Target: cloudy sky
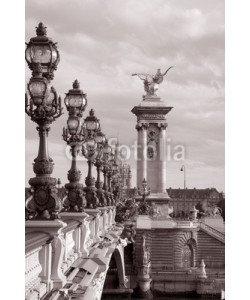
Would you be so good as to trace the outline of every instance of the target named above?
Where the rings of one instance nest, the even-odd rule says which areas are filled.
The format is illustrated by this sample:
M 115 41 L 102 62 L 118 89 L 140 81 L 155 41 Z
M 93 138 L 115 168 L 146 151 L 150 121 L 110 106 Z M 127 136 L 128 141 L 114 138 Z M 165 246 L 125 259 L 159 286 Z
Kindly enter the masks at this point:
M 81 87 L 88 95 L 88 105 L 85 116 L 92 107 L 100 119 L 103 131 L 109 137 L 115 137 L 119 134 L 121 144 L 133 145 L 137 136 L 135 128 L 136 118 L 131 112 L 132 108 L 139 103 L 144 92 L 142 82 L 137 78 L 131 77 L 131 73 L 142 72 L 154 74 L 157 68 L 166 69 L 170 66 L 174 66 L 160 86 L 159 94 L 166 104 L 174 107 L 168 116 L 168 126 L 167 131 L 168 143 L 173 155 L 175 145 L 184 145 L 186 150 L 186 158 L 184 162 L 169 160 L 167 174 L 168 186 L 174 188 L 183 187 L 183 173 L 179 171 L 182 164 L 186 164 L 187 176 L 187 187 L 205 188 L 214 187 L 220 191 L 224 189 L 224 14 L 224 1 L 220 0 L 79 0 L 26 0 L 26 42 L 35 35 L 35 28 L 41 20 L 47 27 L 48 36 L 58 43 L 61 59 L 52 84 L 62 97 L 71 87 L 76 78 L 80 81 Z M 65 153 L 65 142 L 61 139 L 62 127 L 66 125 L 67 115 L 66 113 L 52 124 L 49 139 L 49 152 L 55 163 L 53 175 L 60 178 L 65 184 L 67 172 L 70 167 L 70 162 Z M 28 178 L 33 177 L 32 162 L 37 155 L 38 139 L 35 124 L 26 117 L 26 185 L 28 185 Z M 132 168 L 133 185 L 135 185 L 136 163 L 132 157 L 129 162 Z M 84 177 L 86 176 L 86 165 L 82 162 L 78 162 Z M 30 76 L 30 71 L 26 67 L 26 82 Z

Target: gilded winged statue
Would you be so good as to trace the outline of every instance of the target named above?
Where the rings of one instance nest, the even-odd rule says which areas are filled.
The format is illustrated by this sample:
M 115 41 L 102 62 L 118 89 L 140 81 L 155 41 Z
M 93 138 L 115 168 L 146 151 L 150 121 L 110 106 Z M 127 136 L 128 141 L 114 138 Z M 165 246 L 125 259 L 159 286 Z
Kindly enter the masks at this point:
M 134 76 L 138 76 L 144 83 L 144 88 L 146 92 L 146 96 L 157 96 L 158 91 L 158 87 L 163 81 L 164 77 L 173 66 L 171 66 L 162 74 L 160 69 L 158 69 L 155 75 L 148 74 L 144 73 L 135 73 L 131 75 Z

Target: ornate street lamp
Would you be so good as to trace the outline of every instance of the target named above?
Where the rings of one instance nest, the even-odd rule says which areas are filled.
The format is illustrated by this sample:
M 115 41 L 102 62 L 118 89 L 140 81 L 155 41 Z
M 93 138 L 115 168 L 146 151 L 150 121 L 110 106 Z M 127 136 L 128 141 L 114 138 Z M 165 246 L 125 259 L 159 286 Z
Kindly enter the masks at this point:
M 86 204 L 85 194 L 83 189 L 83 185 L 79 183 L 81 177 L 81 173 L 76 164 L 76 159 L 79 152 L 81 146 L 85 139 L 85 134 L 81 119 L 82 114 L 86 107 L 87 103 L 86 95 L 79 89 L 80 85 L 76 79 L 73 84 L 73 88 L 67 93 L 64 101 L 69 114 L 67 122 L 67 128 L 63 128 L 63 138 L 71 148 L 72 158 L 71 168 L 68 173 L 68 177 L 69 183 L 65 184 L 66 192 L 67 196 L 63 200 L 64 211 L 77 212 L 82 212 Z
M 113 194 L 114 194 L 114 198 L 116 205 L 119 201 L 120 203 L 121 195 L 121 186 L 119 180 L 119 174 L 114 174 L 111 182 L 112 186 Z
M 147 182 L 145 178 L 144 178 L 142 182 L 142 188 L 140 188 L 138 189 L 138 193 L 141 197 L 142 195 L 142 201 L 145 202 L 146 202 L 146 197 L 150 195 L 150 189 L 147 185 Z
M 112 200 L 111 196 L 109 192 L 108 175 L 109 170 L 112 150 L 111 146 L 107 143 L 107 140 L 103 150 L 103 166 L 102 170 L 104 178 L 103 190 L 105 191 L 106 202 L 108 206 L 112 205 Z
M 142 188 L 140 188 L 138 189 L 138 193 L 141 197 L 142 195 L 142 200 L 139 204 L 138 211 L 140 215 L 152 215 L 153 211 L 152 206 L 149 206 L 146 202 L 146 197 L 150 195 L 150 189 L 147 185 L 147 182 L 145 178 L 144 178 L 142 182 Z
M 76 79 L 73 83 L 73 89 L 69 90 L 68 94 L 67 92 L 66 95 L 66 96 L 64 100 L 65 105 L 70 116 L 72 115 L 78 117 L 82 117 L 82 113 L 84 112 L 87 105 L 87 94 L 80 90 L 80 83 Z
M 114 201 L 116 204 L 119 200 L 120 187 L 119 182 L 119 174 L 118 157 L 117 153 L 118 155 L 117 148 L 114 154 L 111 167 L 112 169 L 111 186 L 114 199 Z
M 26 50 L 26 59 L 30 68 L 32 71 L 32 77 L 28 84 L 29 98 L 26 92 L 25 95 L 25 110 L 28 116 L 30 116 L 32 121 L 36 122 L 38 125 L 37 129 L 39 134 L 39 144 L 38 157 L 34 160 L 33 169 L 36 177 L 30 179 L 29 183 L 31 186 L 31 197 L 28 198 L 26 202 L 26 208 L 28 212 L 27 217 L 34 219 L 53 219 L 58 218 L 58 214 L 62 207 L 56 190 L 57 179 L 51 177 L 53 170 L 53 161 L 50 157 L 48 151 L 48 133 L 50 129 L 50 124 L 63 114 L 60 96 L 59 99 L 54 88 L 50 86 L 49 79 L 54 78 L 46 75 L 52 72 L 52 67 L 48 68 L 44 62 L 43 52 L 48 48 L 42 48 L 42 41 L 40 45 L 35 42 L 30 41 Z M 43 26 L 39 24 L 38 35 L 40 36 Z M 52 43 L 51 45 L 50 51 L 56 51 L 58 58 L 59 56 L 57 49 L 52 50 Z
M 26 43 L 27 47 L 26 46 L 25 57 L 26 61 L 30 69 L 33 70 L 35 64 L 40 62 L 42 70 L 42 75 L 49 80 L 53 79 L 54 75 L 54 72 L 57 68 L 60 58 L 59 53 L 57 49 L 56 43 L 51 40 L 51 38 L 47 37 L 47 32 L 46 28 L 41 21 L 36 28 L 36 32 L 37 36 L 30 39 L 29 43 Z
M 97 149 L 97 155 L 94 164 L 96 166 L 97 174 L 97 179 L 95 185 L 95 186 L 97 189 L 97 196 L 99 200 L 99 205 L 103 207 L 106 206 L 106 199 L 104 193 L 105 192 L 103 189 L 103 181 L 102 183 L 100 179 L 100 175 L 103 165 L 103 157 L 104 147 L 106 143 L 106 138 L 104 134 L 99 130 L 96 135 Z
M 110 205 L 114 205 L 115 203 L 115 201 L 113 191 L 112 184 L 111 186 L 112 181 L 112 177 L 114 174 L 114 170 L 113 168 L 115 160 L 114 161 L 115 156 L 111 148 L 111 151 L 109 155 L 109 158 L 107 172 L 107 180 L 108 190 L 110 201 Z
M 86 138 L 82 148 L 82 154 L 87 158 L 88 164 L 88 174 L 85 180 L 86 185 L 85 189 L 84 189 L 86 193 L 87 207 L 90 208 L 95 208 L 99 205 L 99 201 L 96 194 L 95 179 L 92 175 L 92 168 L 96 158 L 98 151 L 97 152 L 99 136 L 97 138 L 97 133 L 100 128 L 100 123 L 98 119 L 96 117 L 92 108 L 89 113 L 89 116 L 86 117 L 84 121 L 84 128 L 86 132 Z

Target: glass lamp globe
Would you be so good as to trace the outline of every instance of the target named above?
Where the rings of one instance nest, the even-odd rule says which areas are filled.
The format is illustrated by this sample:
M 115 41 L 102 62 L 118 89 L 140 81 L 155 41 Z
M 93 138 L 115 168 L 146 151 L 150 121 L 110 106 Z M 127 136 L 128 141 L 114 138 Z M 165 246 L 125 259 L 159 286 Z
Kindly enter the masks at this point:
M 29 43 L 27 45 L 25 53 L 25 58 L 28 65 L 31 70 L 33 70 L 34 63 L 39 63 L 41 64 L 43 76 L 49 79 L 53 79 L 53 73 L 57 68 L 60 58 L 59 53 L 57 49 L 56 43 L 53 42 L 50 38 L 46 36 L 47 32 L 46 28 L 41 21 L 36 28 L 36 32 L 37 36 L 30 39 Z
M 94 110 L 92 108 L 89 113 L 89 116 L 86 117 L 85 120 L 86 129 L 90 131 L 95 131 L 99 129 L 100 128 L 100 124 L 99 121 L 94 114 Z
M 28 84 L 28 90 L 33 101 L 33 102 L 36 106 L 40 105 L 45 102 L 49 95 L 50 91 L 50 87 L 46 78 L 42 77 L 41 65 L 39 63 L 34 66 L 33 77 L 32 76 Z
M 87 100 L 86 95 L 81 89 L 80 91 L 80 84 L 76 79 L 73 83 L 73 89 L 69 90 L 69 91 L 67 94 L 66 92 L 66 96 L 64 100 L 66 107 L 70 114 L 75 114 L 81 116 L 83 111 L 84 111 L 87 104 Z
M 69 132 L 72 135 L 74 135 L 78 133 L 80 125 L 80 120 L 76 117 L 69 117 L 68 121 L 67 121 Z
M 89 148 L 96 148 L 96 142 L 94 138 L 91 138 L 86 141 L 86 146 Z
M 106 140 L 105 135 L 100 131 L 98 131 L 95 137 L 96 142 L 99 144 L 104 144 Z

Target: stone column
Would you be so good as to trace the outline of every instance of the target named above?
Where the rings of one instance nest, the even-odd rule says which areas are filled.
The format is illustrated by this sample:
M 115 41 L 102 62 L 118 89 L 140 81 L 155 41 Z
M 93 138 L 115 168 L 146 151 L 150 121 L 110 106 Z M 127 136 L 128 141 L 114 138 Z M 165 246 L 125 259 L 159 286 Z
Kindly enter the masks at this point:
M 158 155 L 159 162 L 158 185 L 158 189 L 159 193 L 166 193 L 167 186 L 166 173 L 167 169 L 166 168 L 166 154 L 167 156 L 166 149 L 166 130 L 167 124 L 165 123 L 161 123 L 159 124 L 158 125 L 160 130 L 159 135 L 159 157 Z
M 142 127 L 138 125 L 137 124 L 136 128 L 138 132 L 137 143 L 137 187 L 141 185 L 142 179 L 142 165 L 143 161 L 142 160 L 143 156 L 142 139 Z
M 147 132 L 148 124 L 143 124 L 142 129 L 142 140 L 143 156 L 143 160 L 142 167 L 143 165 L 142 172 L 142 179 L 140 183 L 140 187 L 144 177 L 147 181 Z
M 146 154 L 147 146 L 147 132 L 148 124 L 144 123 L 139 123 L 141 124 L 137 124 L 136 128 L 138 132 L 138 137 L 137 142 L 138 146 L 137 151 L 137 186 L 140 187 L 142 182 L 144 178 L 147 180 L 147 152 Z

